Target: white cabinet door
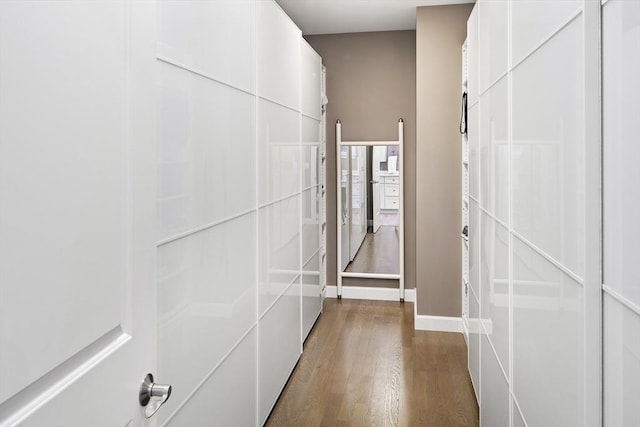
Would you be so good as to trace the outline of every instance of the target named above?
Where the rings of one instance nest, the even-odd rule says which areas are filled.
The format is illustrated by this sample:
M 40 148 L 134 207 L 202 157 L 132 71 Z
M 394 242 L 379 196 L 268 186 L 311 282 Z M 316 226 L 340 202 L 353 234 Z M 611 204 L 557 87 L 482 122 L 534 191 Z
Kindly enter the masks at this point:
M 155 360 L 155 244 L 154 240 L 155 196 L 154 31 L 155 15 L 153 2 L 115 1 L 0 1 L 0 233 L 0 426 L 129 426 L 154 425 L 146 420 L 137 398 L 141 382 L 147 372 L 153 372 Z

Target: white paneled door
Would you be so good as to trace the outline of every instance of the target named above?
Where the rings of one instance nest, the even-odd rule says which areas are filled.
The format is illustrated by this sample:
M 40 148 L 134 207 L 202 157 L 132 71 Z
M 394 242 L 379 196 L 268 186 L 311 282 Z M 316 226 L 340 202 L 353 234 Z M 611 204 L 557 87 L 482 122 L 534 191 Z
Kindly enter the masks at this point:
M 150 426 L 137 399 L 142 378 L 155 367 L 155 232 L 153 219 L 155 215 L 155 141 L 154 56 L 155 16 L 153 2 L 115 1 L 0 1 L 0 304 L 0 426 Z

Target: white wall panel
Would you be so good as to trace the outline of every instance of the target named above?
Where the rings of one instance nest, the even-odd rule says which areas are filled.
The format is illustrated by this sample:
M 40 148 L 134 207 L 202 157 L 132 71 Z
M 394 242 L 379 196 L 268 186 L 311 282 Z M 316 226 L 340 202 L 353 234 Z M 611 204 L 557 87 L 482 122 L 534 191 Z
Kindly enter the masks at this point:
M 259 264 L 258 286 L 259 290 L 259 314 L 262 315 L 269 307 L 289 286 L 300 275 L 300 196 L 295 196 L 260 209 L 259 214 L 259 250 L 258 254 Z
M 481 399 L 480 392 L 480 341 L 481 337 L 480 314 L 480 305 L 473 293 L 470 293 L 469 298 L 469 348 L 468 363 L 470 376 L 478 399 L 479 404 Z
M 217 425 L 241 426 L 262 425 L 303 350 L 301 338 L 309 332 L 321 309 L 319 278 L 319 139 L 321 58 L 301 38 L 301 33 L 274 1 L 222 0 L 218 1 L 159 1 L 159 41 L 157 49 L 160 93 L 158 170 L 159 262 L 158 304 L 159 316 L 159 378 L 174 385 L 173 395 L 161 412 L 160 426 Z
M 583 425 L 584 366 L 583 287 L 536 252 L 516 238 L 514 242 L 513 257 L 513 390 L 528 425 L 553 426 Z
M 482 211 L 481 216 L 480 265 L 480 282 L 481 322 L 498 355 L 500 361 L 504 370 L 508 373 L 509 367 L 509 295 L 508 291 L 509 247 L 509 234 L 507 229 Z
M 494 352 L 490 345 L 486 335 L 482 335 L 482 340 L 481 349 L 482 353 L 481 360 L 481 385 L 482 407 L 480 413 L 480 421 L 482 426 L 509 426 L 509 408 L 510 402 L 508 382 L 504 374 L 499 365 Z
M 320 159 L 320 121 L 302 115 L 302 128 L 302 190 L 306 189 L 319 183 Z
M 519 410 L 517 406 L 513 401 L 512 403 L 513 423 L 513 427 L 527 427 Z
M 607 295 L 604 299 L 604 394 L 604 418 L 606 427 L 621 426 L 633 426 L 640 425 L 640 414 L 638 407 L 640 396 L 640 314 L 633 311 L 611 297 Z
M 301 280 L 302 304 L 303 340 L 306 338 L 320 313 L 322 303 L 321 299 L 320 276 L 320 253 L 316 251 L 316 254 L 303 266 Z
M 513 131 L 511 188 L 513 217 L 513 229 L 581 277 L 584 272 L 584 148 L 582 34 L 582 19 L 578 18 L 551 39 L 513 71 Z
M 299 109 L 300 103 L 300 54 L 301 32 L 290 19 L 274 1 L 258 1 L 258 78 L 258 95 L 295 109 Z
M 478 17 L 479 22 L 478 31 L 478 60 L 480 65 L 478 69 L 479 89 L 480 93 L 484 92 L 487 88 L 501 76 L 507 72 L 508 52 L 508 20 L 509 4 L 507 0 L 494 0 L 494 1 L 479 2 Z
M 603 12 L 603 116 L 604 206 L 604 250 L 606 254 L 604 261 L 604 283 L 634 303 L 640 306 L 640 270 L 637 265 L 640 234 L 637 224 L 640 213 L 640 179 L 640 145 L 636 142 L 637 128 L 640 111 L 637 101 L 637 95 L 640 91 L 640 55 L 634 54 L 640 44 L 640 2 L 612 0 L 606 3 Z
M 301 56 L 300 60 L 301 66 L 301 105 L 300 109 L 303 114 L 314 118 L 319 121 L 321 117 L 321 105 L 322 103 L 320 95 L 322 63 L 321 58 L 309 44 L 303 38 L 300 44 Z
M 299 192 L 300 188 L 300 113 L 265 100 L 260 99 L 258 106 L 258 129 L 259 187 L 258 196 L 259 204 L 268 203 Z
M 255 207 L 256 167 L 255 134 L 255 98 L 245 93 L 165 63 L 159 62 L 159 88 L 158 201 L 159 240 L 245 212 Z
M 183 1 L 163 0 L 158 3 L 158 39 L 157 52 L 159 57 L 189 68 L 225 83 L 252 93 L 255 91 L 255 21 L 256 5 L 254 0 Z
M 509 159 L 508 144 L 509 140 L 508 127 L 508 93 L 507 76 L 503 78 L 481 97 L 479 109 L 480 115 L 479 162 L 480 201 L 481 206 L 503 222 L 508 222 L 509 186 L 509 174 L 508 163 Z
M 220 426 L 252 426 L 257 424 L 255 407 L 257 403 L 256 388 L 256 359 L 257 331 L 253 330 L 246 336 L 213 373 L 207 377 L 194 396 L 174 414 L 166 425 L 178 427 L 189 426 L 215 427 Z
M 640 2 L 610 0 L 603 6 L 603 133 L 604 235 L 604 280 L 605 288 L 603 321 L 604 325 L 604 427 L 640 425 L 638 406 L 640 398 L 640 280 L 637 265 L 639 252 L 637 242 L 639 235 L 636 224 L 640 209 L 640 194 L 637 183 L 640 178 L 637 165 L 640 158 L 636 135 L 639 109 L 635 102 L 640 88 L 637 75 L 640 70 L 640 61 L 635 53 L 640 40 Z
M 240 339 L 253 327 L 256 321 L 256 295 L 255 212 L 237 219 L 162 246 L 158 251 L 158 377 L 173 385 L 174 391 L 161 414 L 165 416 L 177 408 Z
M 528 54 L 543 43 L 581 10 L 583 3 L 579 0 L 519 0 L 511 2 L 511 10 L 512 28 L 516 30 L 512 32 L 512 64 L 519 62 Z
M 302 349 L 301 338 L 300 296 L 300 281 L 298 277 L 295 281 L 260 320 L 259 335 L 259 362 L 258 367 L 259 381 L 259 421 L 262 425 L 277 399 L 300 355 Z
M 306 339 L 321 311 L 320 252 L 320 244 L 321 226 L 320 221 L 321 209 L 320 164 L 321 166 L 320 152 L 321 82 L 322 66 L 320 56 L 302 39 L 301 46 L 301 166 L 301 208 L 302 212 L 301 229 L 301 253 L 302 273 L 301 277 L 302 317 L 302 340 Z
M 302 241 L 301 262 L 306 263 L 319 249 L 320 244 L 319 239 L 320 232 L 319 213 L 319 187 L 314 187 L 302 193 Z

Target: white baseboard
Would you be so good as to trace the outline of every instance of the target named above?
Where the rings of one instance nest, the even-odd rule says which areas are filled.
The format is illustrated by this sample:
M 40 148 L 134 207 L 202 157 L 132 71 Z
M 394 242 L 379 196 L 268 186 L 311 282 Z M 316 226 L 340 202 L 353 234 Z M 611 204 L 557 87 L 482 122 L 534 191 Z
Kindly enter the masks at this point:
M 351 286 L 342 286 L 342 298 L 347 299 L 372 300 L 389 301 L 399 301 L 399 290 L 395 288 L 357 287 Z M 326 298 L 337 298 L 337 286 L 328 285 L 326 288 Z M 415 302 L 415 289 L 405 289 L 405 302 Z
M 461 317 L 447 317 L 439 316 L 419 315 L 415 315 L 414 320 L 414 326 L 415 330 L 431 331 L 448 332 L 463 333 L 463 322 Z

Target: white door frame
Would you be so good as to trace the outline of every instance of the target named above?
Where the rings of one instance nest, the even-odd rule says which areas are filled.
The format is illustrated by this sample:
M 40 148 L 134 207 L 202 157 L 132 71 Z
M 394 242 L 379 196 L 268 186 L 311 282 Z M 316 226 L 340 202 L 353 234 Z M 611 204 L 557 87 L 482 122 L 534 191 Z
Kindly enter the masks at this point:
M 398 140 L 392 141 L 342 141 L 341 121 L 337 119 L 336 126 L 336 163 L 337 175 L 336 188 L 337 214 L 336 218 L 337 242 L 337 296 L 340 300 L 342 296 L 342 283 L 344 277 L 361 278 L 388 279 L 395 279 L 399 280 L 399 298 L 402 303 L 405 299 L 404 256 L 404 191 L 403 193 L 404 177 L 403 147 L 404 139 L 404 124 L 403 119 L 399 119 L 398 124 Z M 366 273 L 344 272 L 341 267 L 342 249 L 342 235 L 341 231 L 342 205 L 342 200 L 340 195 L 341 189 L 341 148 L 344 146 L 398 146 L 399 192 L 399 274 Z

